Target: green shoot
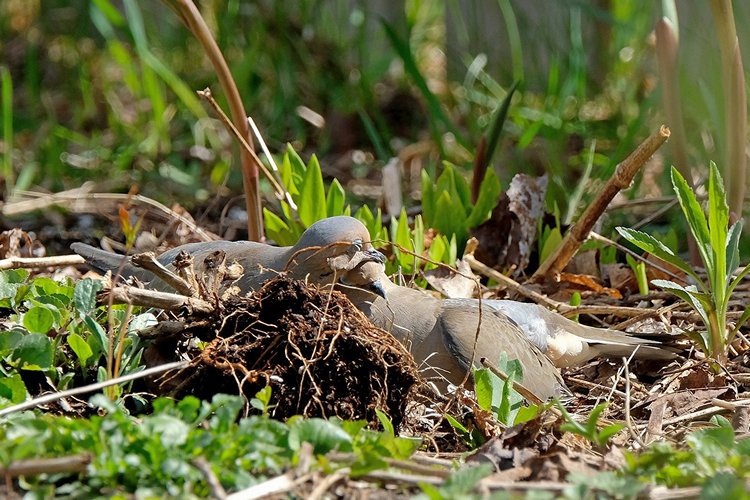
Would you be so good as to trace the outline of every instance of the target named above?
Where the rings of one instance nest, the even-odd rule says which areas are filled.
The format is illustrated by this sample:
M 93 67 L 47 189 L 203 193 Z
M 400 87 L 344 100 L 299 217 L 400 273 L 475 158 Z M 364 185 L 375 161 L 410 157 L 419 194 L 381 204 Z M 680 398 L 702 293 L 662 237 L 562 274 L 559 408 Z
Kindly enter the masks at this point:
M 701 318 L 706 330 L 689 334 L 707 355 L 721 362 L 726 359 L 726 350 L 734 335 L 750 314 L 747 308 L 731 333 L 727 329 L 727 309 L 731 295 L 736 286 L 750 270 L 750 266 L 746 266 L 735 276 L 735 272 L 739 267 L 739 240 L 743 223 L 741 219 L 729 228 L 729 213 L 723 181 L 716 165 L 711 162 L 708 186 L 708 219 L 704 213 L 694 193 L 680 173 L 673 166 L 671 173 L 673 187 L 692 234 L 697 242 L 699 254 L 709 280 L 705 282 L 699 277 L 692 266 L 655 238 L 647 234 L 627 228 L 617 227 L 618 232 L 629 242 L 674 266 L 689 276 L 695 285 L 684 286 L 669 280 L 652 280 L 653 284 L 676 295 L 687 302 Z

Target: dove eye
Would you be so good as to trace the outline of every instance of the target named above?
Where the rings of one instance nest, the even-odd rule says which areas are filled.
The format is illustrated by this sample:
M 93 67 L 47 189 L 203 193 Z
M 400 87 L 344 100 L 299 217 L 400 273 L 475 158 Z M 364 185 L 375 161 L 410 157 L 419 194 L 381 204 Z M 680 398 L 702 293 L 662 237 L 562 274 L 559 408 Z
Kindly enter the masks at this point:
M 352 241 L 352 245 L 351 248 L 354 252 L 358 252 L 362 250 L 363 246 L 363 241 L 360 239 L 356 239 Z

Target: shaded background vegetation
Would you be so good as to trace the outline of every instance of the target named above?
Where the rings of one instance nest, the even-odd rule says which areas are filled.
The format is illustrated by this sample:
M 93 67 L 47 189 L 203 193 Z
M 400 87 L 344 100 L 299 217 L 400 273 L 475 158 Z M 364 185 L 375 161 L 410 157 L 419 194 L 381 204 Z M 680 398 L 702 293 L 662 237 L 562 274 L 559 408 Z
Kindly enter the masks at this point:
M 248 2 L 215 0 L 199 5 L 228 61 L 250 115 L 257 121 L 272 151 L 281 151 L 287 141 L 305 156 L 318 153 L 326 176 L 339 178 L 349 193 L 360 194 L 357 203 L 377 204 L 380 168 L 390 157 L 416 148 L 426 170 L 435 175 L 444 159 L 469 169 L 481 136 L 487 133 L 493 113 L 515 79 L 522 82 L 511 108 L 493 164 L 504 187 L 515 172 L 549 173 L 548 210 L 571 216 L 582 206 L 571 196 L 583 175 L 591 152 L 593 180 L 609 177 L 616 164 L 663 119 L 652 28 L 663 12 L 657 2 L 562 1 L 386 2 L 353 1 Z M 135 185 L 142 194 L 167 203 L 178 201 L 191 209 L 216 195 L 224 197 L 241 192 L 241 176 L 232 155 L 233 141 L 193 92 L 210 85 L 219 94 L 212 68 L 197 43 L 165 3 L 128 0 L 56 1 L 7 0 L 0 5 L 0 57 L 12 80 L 12 114 L 5 112 L 3 143 L 5 196 L 31 188 L 60 192 L 94 180 L 98 191 L 127 191 Z M 699 183 L 706 175 L 709 158 L 722 165 L 722 101 L 718 47 L 708 4 L 680 3 L 680 82 L 693 171 Z M 646 167 L 642 189 L 630 192 L 632 197 L 657 196 L 667 181 L 668 156 Z M 431 101 L 382 25 L 388 24 L 409 50 L 435 101 Z M 750 6 L 738 1 L 734 6 L 740 44 L 749 53 L 745 33 Z M 595 181 L 584 190 L 584 199 L 599 187 Z

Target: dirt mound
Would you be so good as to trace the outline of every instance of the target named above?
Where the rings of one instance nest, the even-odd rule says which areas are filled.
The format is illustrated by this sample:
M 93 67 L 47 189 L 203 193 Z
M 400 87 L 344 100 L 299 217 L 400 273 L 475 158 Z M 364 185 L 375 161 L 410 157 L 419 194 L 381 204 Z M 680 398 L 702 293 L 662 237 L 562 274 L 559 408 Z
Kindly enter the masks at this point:
M 189 355 L 194 357 L 194 364 L 178 376 L 161 380 L 161 389 L 178 398 L 190 394 L 209 399 L 215 393 L 241 393 L 249 399 L 269 383 L 272 389 L 271 416 L 282 419 L 297 415 L 362 419 L 377 424 L 376 408 L 384 411 L 397 426 L 402 420 L 409 394 L 418 379 L 416 363 L 406 349 L 388 333 L 375 327 L 340 292 L 324 290 L 300 281 L 279 277 L 270 281 L 258 292 L 248 297 L 234 297 L 221 304 L 214 318 L 189 318 L 179 340 L 158 343 L 159 358 Z M 153 348 L 146 358 L 155 357 Z

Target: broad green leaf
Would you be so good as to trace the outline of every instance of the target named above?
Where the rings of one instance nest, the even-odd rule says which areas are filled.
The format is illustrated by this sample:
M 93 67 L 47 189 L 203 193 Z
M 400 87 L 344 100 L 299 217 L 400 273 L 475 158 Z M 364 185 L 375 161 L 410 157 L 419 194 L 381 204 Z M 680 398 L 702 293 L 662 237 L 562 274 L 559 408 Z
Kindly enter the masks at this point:
M 298 211 L 300 219 L 304 226 L 308 227 L 317 221 L 326 218 L 326 197 L 322 174 L 319 163 L 314 154 L 309 161 L 300 190 L 300 199 L 298 205 Z
M 540 412 L 540 407 L 536 405 L 528 405 L 530 406 L 521 405 L 517 413 L 513 422 L 513 425 L 518 425 L 532 420 L 538 416 Z
M 702 294 L 703 300 L 699 300 L 698 295 L 702 293 L 691 287 L 684 287 L 674 282 L 660 279 L 656 279 L 651 281 L 652 284 L 672 293 L 676 295 L 686 302 L 697 312 L 698 312 L 705 324 L 708 324 L 708 318 L 702 303 L 708 297 L 706 294 Z
M 401 267 L 404 273 L 409 274 L 414 269 L 415 257 L 408 252 L 414 252 L 408 220 L 405 210 L 403 207 L 398 220 L 392 219 L 391 228 L 392 235 L 391 236 L 392 241 L 400 248 L 394 248 L 394 253 L 396 254 L 398 263 Z
M 25 283 L 30 273 L 27 269 L 8 269 L 0 272 L 0 284 L 4 283 L 7 284 L 18 284 Z
M 725 280 L 731 280 L 732 274 L 736 271 L 740 264 L 739 251 L 739 241 L 742 231 L 744 221 L 740 220 L 731 226 L 729 230 L 726 245 L 726 261 L 727 263 Z
M 30 333 L 21 339 L 13 353 L 13 360 L 19 363 L 21 368 L 29 370 L 47 370 L 53 366 L 53 349 L 52 342 L 46 335 L 38 333 Z
M 414 229 L 411 231 L 414 249 L 414 251 L 418 256 L 422 256 L 424 251 L 424 244 L 425 232 L 423 220 L 421 215 L 416 215 L 414 222 Z
M 483 409 L 495 413 L 500 405 L 502 394 L 503 381 L 492 373 L 488 368 L 479 368 L 474 371 L 474 380 L 475 392 L 478 405 Z
M 47 307 L 41 306 L 35 306 L 28 310 L 23 316 L 22 324 L 31 333 L 47 334 L 52 329 L 55 319 L 54 315 Z
M 649 234 L 628 228 L 622 227 L 616 227 L 617 232 L 628 241 L 641 249 L 674 266 L 691 276 L 697 281 L 701 280 L 690 265 L 672 252 L 672 250 L 668 248 Z
M 438 235 L 432 240 L 429 251 L 429 256 L 432 261 L 438 262 L 445 263 L 448 256 L 448 244 L 446 239 L 444 235 Z M 435 266 L 429 265 L 431 267 Z
M 677 169 L 673 165 L 671 172 L 673 187 L 690 229 L 694 236 L 707 272 L 710 276 L 714 269 L 714 261 L 711 246 L 711 239 L 706 218 L 700 205 L 697 200 L 693 191 Z
M 490 216 L 492 211 L 498 203 L 502 189 L 499 181 L 493 169 L 489 167 L 481 184 L 477 200 L 471 211 L 466 223 L 466 228 L 472 228 L 477 226 L 487 220 Z
M 143 313 L 134 316 L 130 321 L 128 325 L 128 334 L 132 335 L 136 335 L 143 330 L 150 327 L 155 326 L 158 322 L 155 315 L 151 313 Z
M 93 351 L 87 342 L 80 335 L 73 333 L 67 337 L 67 342 L 78 358 L 81 366 L 85 367 L 88 359 L 93 355 Z
M 12 352 L 16 347 L 24 336 L 26 332 L 20 331 L 20 326 L 16 329 L 4 331 L 0 331 L 0 358 Z
M 345 193 L 343 188 L 337 179 L 333 179 L 328 189 L 328 192 L 326 197 L 327 215 L 329 217 L 343 215 L 345 200 Z
M 0 376 L 0 399 L 6 399 L 12 404 L 17 404 L 26 400 L 28 396 L 28 392 L 21 376 L 17 373 L 13 373 L 11 376 Z
M 266 235 L 280 246 L 288 246 L 293 245 L 296 241 L 294 234 L 287 223 L 271 211 L 264 207 L 263 211 Z
M 93 311 L 96 307 L 96 294 L 102 289 L 103 285 L 102 281 L 89 278 L 85 278 L 76 282 L 73 298 L 73 302 L 77 312 L 81 317 Z
M 293 200 L 297 201 L 303 173 L 305 169 L 304 164 L 297 154 L 288 143 L 287 148 L 281 163 L 279 172 L 283 185 L 292 196 Z
M 153 435 L 158 437 L 162 445 L 166 448 L 177 447 L 185 444 L 189 436 L 190 428 L 184 421 L 171 415 L 163 414 L 150 415 L 150 416 L 144 420 L 142 424 L 147 435 Z
M 339 426 L 330 421 L 317 418 L 297 420 L 290 424 L 290 429 L 288 437 L 288 444 L 291 449 L 296 451 L 300 450 L 303 442 L 308 442 L 313 445 L 315 454 L 325 454 L 332 450 L 337 449 L 343 452 L 351 451 L 352 447 L 352 438 Z
M 444 191 L 439 194 L 436 202 L 435 223 L 433 227 L 446 236 L 450 236 L 454 235 L 458 241 L 465 242 L 467 234 L 467 229 L 465 225 L 466 219 L 465 213 L 459 203 L 451 199 L 448 192 Z

